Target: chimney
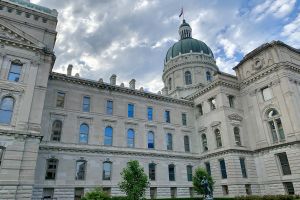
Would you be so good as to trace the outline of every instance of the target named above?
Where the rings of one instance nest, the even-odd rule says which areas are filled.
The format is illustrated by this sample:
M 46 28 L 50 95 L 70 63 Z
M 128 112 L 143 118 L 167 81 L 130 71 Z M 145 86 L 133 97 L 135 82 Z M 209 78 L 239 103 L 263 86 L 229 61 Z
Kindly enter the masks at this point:
M 73 65 L 69 64 L 67 70 L 67 75 L 70 76 L 72 75 L 72 71 Z
M 134 79 L 132 79 L 129 83 L 129 88 L 131 89 L 135 89 L 135 84 L 136 80 Z
M 112 85 L 116 85 L 116 77 L 117 77 L 114 73 L 112 76 L 111 74 L 110 81 L 111 86 Z

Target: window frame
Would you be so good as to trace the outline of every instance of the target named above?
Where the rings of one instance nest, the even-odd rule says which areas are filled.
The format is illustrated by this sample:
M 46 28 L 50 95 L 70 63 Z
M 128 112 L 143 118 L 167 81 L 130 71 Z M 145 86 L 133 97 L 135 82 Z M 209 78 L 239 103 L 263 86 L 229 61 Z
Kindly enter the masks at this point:
M 192 73 L 188 70 L 189 71 L 185 71 L 184 75 L 185 85 L 191 85 L 192 83 Z
M 51 142 L 60 142 L 61 140 L 63 125 L 63 124 L 62 120 L 57 119 L 53 121 L 52 126 L 51 134 L 50 139 Z M 57 123 L 55 122 L 60 123 L 60 127 L 58 128 L 59 127 L 54 127 L 54 124 Z M 59 138 L 58 135 L 53 132 L 56 132 L 54 131 L 59 132 Z M 56 138 L 57 136 L 58 140 L 54 140 L 54 138 Z
M 55 107 L 60 108 L 64 108 L 65 107 L 66 97 L 66 92 L 61 91 L 57 91 L 56 94 L 56 100 Z M 63 100 L 59 99 L 60 96 L 61 98 L 63 94 Z M 59 104 L 60 101 L 62 101 L 62 105 Z
M 176 181 L 176 172 L 175 165 L 174 164 L 170 164 L 169 163 L 168 168 L 169 181 Z M 170 172 L 170 168 L 173 168 L 173 172 Z
M 209 161 L 208 161 L 203 164 L 205 164 L 205 168 L 209 176 L 211 176 L 211 166 Z
M 103 165 L 103 169 L 102 172 L 103 170 L 102 175 L 102 180 L 107 181 L 111 181 L 112 179 L 112 170 L 113 166 L 111 161 L 104 161 L 102 167 Z M 107 179 L 105 172 L 105 164 L 109 164 L 109 176 Z
M 167 133 L 166 136 L 166 149 L 170 151 L 174 150 L 173 149 L 173 135 L 171 133 Z
M 150 163 L 148 166 L 148 172 L 149 180 L 152 181 L 156 181 L 156 164 L 154 163 Z
M 130 128 L 127 130 L 127 147 L 130 148 L 134 148 L 135 146 L 135 133 L 134 129 Z M 133 135 L 133 136 L 131 139 L 129 136 L 130 133 L 134 134 Z M 130 142 L 132 142 L 132 145 L 130 145 Z
M 133 103 L 128 103 L 127 108 L 127 117 L 130 118 L 134 118 L 135 112 L 135 107 Z
M 239 158 L 240 163 L 241 173 L 243 178 L 248 178 L 247 168 L 246 163 L 246 158 L 242 157 Z
M 181 113 L 182 120 L 182 124 L 183 126 L 187 126 L 187 114 L 185 113 Z
M 91 97 L 88 95 L 84 95 L 82 99 L 82 112 L 90 112 L 91 110 Z M 85 100 L 88 100 L 88 102 L 85 102 Z M 86 105 L 87 107 L 88 108 L 85 107 Z
M 217 109 L 217 105 L 215 104 L 217 104 L 216 97 L 212 97 L 208 99 L 208 100 L 210 107 L 211 112 L 212 111 Z M 215 103 L 212 102 L 215 101 Z
M 46 167 L 45 176 L 45 180 L 56 180 L 57 175 L 57 171 L 59 162 L 59 160 L 55 158 L 50 158 L 46 160 Z M 50 170 L 49 166 L 50 161 L 53 161 L 51 162 L 55 161 L 55 168 L 52 169 L 52 167 Z M 48 173 L 51 173 L 52 174 L 51 177 L 48 177 Z M 52 165 L 54 165 L 53 163 Z
M 190 137 L 187 135 L 185 135 L 184 138 L 184 148 L 185 152 L 191 152 L 190 143 Z
M 12 120 L 13 118 L 15 105 L 16 101 L 14 97 L 9 95 L 8 95 L 1 97 L 0 108 L 0 118 L 1 120 L 3 114 L 3 121 L 0 120 L 0 124 L 5 125 L 10 125 L 12 124 Z M 11 107 L 7 108 L 6 107 L 7 105 L 4 104 L 8 102 L 4 102 L 5 99 L 10 99 L 11 101 L 9 106 Z M 6 117 L 9 117 L 9 119 L 6 119 Z
M 292 175 L 291 167 L 290 166 L 288 157 L 286 152 L 283 152 L 275 154 L 277 158 L 278 162 L 280 166 L 281 175 L 285 176 Z M 280 158 L 283 158 L 279 156 L 284 155 L 285 158 L 283 159 L 286 159 L 287 163 L 282 163 L 283 160 Z
M 149 121 L 153 121 L 153 107 L 149 106 L 147 108 L 147 120 Z
M 86 178 L 87 162 L 86 160 L 80 159 L 81 160 L 76 160 L 75 176 L 75 180 L 82 181 L 84 181 Z M 79 169 L 78 171 L 78 163 L 81 162 L 84 164 L 84 169 L 82 170 Z M 83 177 L 79 177 L 78 174 L 78 173 L 82 173 L 83 175 Z
M 241 138 L 240 129 L 239 127 L 235 126 L 234 125 L 233 131 L 234 133 L 235 145 L 240 146 L 242 146 Z
M 209 151 L 208 150 L 208 142 L 207 137 L 205 133 L 202 133 L 201 136 L 202 144 L 202 148 L 203 152 Z M 204 139 L 203 135 L 204 137 L 205 135 L 205 141 Z
M 10 66 L 7 76 L 7 80 L 11 82 L 17 82 L 15 83 L 21 82 L 21 78 L 23 66 L 24 64 L 19 62 L 18 60 L 18 62 L 14 61 L 13 60 L 10 64 Z M 12 72 L 12 67 L 15 67 L 13 66 L 18 66 L 20 71 L 18 72 L 20 73 L 14 72 Z M 17 76 L 18 80 L 17 81 L 15 80 L 10 80 L 10 76 L 11 74 L 15 75 L 19 75 Z
M 228 96 L 229 107 L 231 108 L 235 108 L 235 96 L 233 95 L 228 95 L 227 98 Z
M 165 123 L 171 123 L 170 112 L 170 110 L 165 110 L 164 115 Z
M 155 149 L 155 136 L 154 132 L 150 130 L 150 131 L 147 132 L 147 145 L 148 149 Z M 149 144 L 152 144 L 148 142 L 152 140 L 149 140 L 149 135 L 152 135 L 153 139 L 153 147 L 149 147 Z
M 106 114 L 109 115 L 113 115 L 113 100 L 110 100 L 110 99 L 106 101 Z
M 193 166 L 192 165 L 188 165 L 186 166 L 187 176 L 187 181 L 190 182 L 193 180 Z
M 223 179 L 227 179 L 228 177 L 227 172 L 225 159 L 219 159 L 219 163 L 221 175 L 222 180 Z M 224 164 L 225 165 L 222 164 L 223 162 Z
M 4 156 L 6 148 L 7 147 L 1 146 L 0 147 L 0 170 L 3 163 L 4 157 Z
M 82 144 L 88 144 L 89 142 L 89 134 L 90 128 L 88 124 L 88 123 L 83 122 L 83 123 L 80 124 L 79 129 L 79 143 Z M 83 130 L 82 132 L 82 127 L 85 126 L 87 127 L 87 131 L 86 134 Z M 85 138 L 86 136 L 86 141 L 84 141 L 80 138 L 84 135 L 86 135 Z
M 106 146 L 113 146 L 113 127 L 111 126 L 106 126 L 104 130 L 104 134 L 103 145 Z M 107 130 L 111 130 L 111 136 L 107 135 L 108 131 L 107 133 Z M 108 138 L 110 142 L 108 143 L 106 143 L 108 140 Z
M 273 108 L 269 108 L 265 113 L 267 121 L 268 127 L 269 130 L 271 134 L 272 142 L 275 143 L 284 142 L 286 139 L 285 132 L 283 126 L 282 119 L 281 121 L 281 116 L 277 110 L 278 109 Z M 272 111 L 276 113 L 270 117 L 270 114 Z M 281 125 L 281 129 L 279 125 L 279 123 Z
M 216 147 L 218 148 L 222 148 L 223 146 L 222 137 L 221 132 L 219 128 L 216 128 L 214 131 L 215 138 L 216 142 Z

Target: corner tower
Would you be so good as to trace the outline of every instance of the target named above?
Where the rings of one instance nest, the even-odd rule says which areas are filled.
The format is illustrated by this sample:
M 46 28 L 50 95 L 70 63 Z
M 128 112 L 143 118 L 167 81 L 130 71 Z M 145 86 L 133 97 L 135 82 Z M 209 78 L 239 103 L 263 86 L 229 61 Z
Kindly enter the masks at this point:
M 192 38 L 192 29 L 188 23 L 184 19 L 178 30 L 180 38 L 179 41 L 174 44 L 167 52 L 164 63 L 164 67 L 163 74 L 162 78 L 165 86 L 163 90 L 166 95 L 179 98 L 184 98 L 189 95 L 193 93 L 198 89 L 203 87 L 208 84 L 213 80 L 213 76 L 214 72 L 219 71 L 215 61 L 214 56 L 210 48 L 203 42 L 199 40 Z

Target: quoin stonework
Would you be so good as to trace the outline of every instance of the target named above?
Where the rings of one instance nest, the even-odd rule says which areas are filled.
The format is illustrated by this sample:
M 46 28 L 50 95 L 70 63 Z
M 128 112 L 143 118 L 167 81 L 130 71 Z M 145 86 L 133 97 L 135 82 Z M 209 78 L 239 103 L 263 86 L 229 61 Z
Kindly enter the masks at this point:
M 235 68 L 236 76 L 221 72 L 216 64 L 213 52 L 205 43 L 192 37 L 192 28 L 184 19 L 179 28 L 179 40 L 166 53 L 165 59 L 162 63 L 162 77 L 165 87 L 156 94 L 135 87 L 135 79 L 131 80 L 129 85 L 117 85 L 117 75 L 111 75 L 109 84 L 99 80 L 89 80 L 72 73 L 73 66 L 69 65 L 66 74 L 51 72 L 55 61 L 54 47 L 56 38 L 57 11 L 20 0 L 0 0 L 0 7 L 0 199 L 59 199 L 68 200 L 79 199 L 85 192 L 100 186 L 107 192 L 114 196 L 124 195 L 117 186 L 120 179 L 120 173 L 129 160 L 138 160 L 144 168 L 149 177 L 151 185 L 146 194 L 148 198 L 190 197 L 195 195 L 192 185 L 192 173 L 199 166 L 205 168 L 215 181 L 214 197 L 244 195 L 283 194 L 300 194 L 300 188 L 300 51 L 279 41 L 274 41 L 261 45 L 246 55 Z

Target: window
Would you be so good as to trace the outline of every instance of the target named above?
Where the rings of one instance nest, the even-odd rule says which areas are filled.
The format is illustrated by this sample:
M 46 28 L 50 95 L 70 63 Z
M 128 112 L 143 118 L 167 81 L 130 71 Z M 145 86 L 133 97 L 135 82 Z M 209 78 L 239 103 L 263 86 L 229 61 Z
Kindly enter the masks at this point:
M 56 172 L 58 164 L 58 160 L 53 158 L 47 160 L 46 168 L 46 172 L 45 179 L 48 180 L 55 180 L 56 176 Z
M 156 199 L 157 197 L 157 188 L 155 187 L 150 187 L 150 199 Z
M 223 159 L 219 160 L 219 161 L 221 173 L 222 178 L 225 179 L 227 178 L 226 166 L 225 161 L 226 160 Z
M 175 165 L 171 164 L 168 166 L 169 177 L 169 181 L 175 181 Z
M 19 82 L 21 72 L 22 64 L 12 63 L 10 69 L 8 76 L 8 80 L 10 81 Z
M 229 194 L 228 185 L 222 185 L 223 196 L 224 195 L 228 195 Z
M 171 90 L 172 90 L 172 78 L 169 78 L 168 81 L 168 89 Z
M 9 124 L 11 123 L 12 113 L 13 115 L 14 103 L 14 99 L 12 97 L 6 96 L 8 97 L 4 97 L 1 102 L 0 107 L 0 123 L 5 124 Z
M 57 92 L 56 103 L 56 107 L 64 108 L 65 97 L 65 93 L 63 92 Z
M 166 123 L 170 123 L 170 111 L 166 110 L 165 113 L 165 121 Z
M 152 107 L 148 107 L 147 109 L 147 113 L 148 121 L 152 121 L 153 119 L 153 108 Z
M 208 147 L 206 134 L 203 133 L 201 137 L 202 137 L 202 147 L 204 152 L 208 150 Z
M 212 77 L 210 72 L 208 70 L 206 73 L 206 77 L 207 81 L 211 82 L 212 81 Z
M 134 116 L 134 105 L 132 104 L 128 104 L 128 116 L 129 118 L 133 118 Z
M 3 154 L 4 156 L 5 147 L 1 146 L 0 147 L 0 168 L 2 164 Z
M 43 199 L 48 199 L 52 200 L 54 195 L 54 188 L 43 188 Z
M 135 133 L 133 129 L 128 129 L 127 134 L 127 146 L 133 148 L 135 144 L 135 140 L 134 142 L 135 138 Z
M 197 107 L 198 112 L 201 117 L 203 115 L 203 111 L 202 104 L 198 104 Z
M 81 199 L 84 195 L 84 188 L 75 188 L 74 196 L 74 200 L 81 200 Z
M 215 131 L 216 143 L 218 148 L 222 147 L 222 141 L 220 131 L 219 129 L 215 129 L 214 133 Z
M 149 131 L 148 134 L 148 149 L 154 149 L 155 145 L 154 140 L 154 133 L 151 131 Z
M 84 96 L 83 99 L 82 111 L 85 112 L 89 112 L 90 110 L 90 97 L 88 96 Z
M 275 109 L 272 108 L 268 110 L 266 114 L 267 116 L 268 121 L 271 132 L 272 138 L 274 143 L 277 143 L 279 137 L 279 141 L 283 141 L 285 140 L 285 136 L 281 120 L 279 114 Z
M 103 180 L 111 180 L 112 163 L 110 162 L 104 162 L 103 165 Z
M 190 71 L 186 71 L 185 74 L 185 84 L 188 85 L 192 84 L 192 79 L 191 72 Z
M 176 198 L 177 196 L 177 188 L 176 187 L 172 187 L 170 188 L 171 198 Z
M 246 169 L 245 158 L 240 158 L 240 164 L 242 175 L 243 178 L 247 178 L 247 173 Z
M 186 169 L 187 169 L 187 179 L 188 181 L 192 181 L 193 175 L 193 169 L 191 168 L 194 168 L 190 165 L 188 165 Z
M 281 167 L 283 176 L 284 175 L 291 175 L 291 172 L 289 163 L 288 158 L 286 152 L 281 153 L 277 154 L 277 156 L 279 160 Z
M 185 126 L 187 125 L 187 117 L 186 113 L 182 113 L 182 125 Z
M 113 114 L 113 101 L 111 100 L 107 100 L 106 109 L 106 114 L 111 115 Z
M 87 124 L 84 123 L 80 125 L 80 129 L 79 142 L 82 143 L 88 143 L 89 127 Z
M 167 133 L 166 136 L 166 142 L 167 150 L 173 150 L 173 145 L 172 134 L 171 133 Z
M 155 181 L 156 177 L 156 164 L 152 163 L 150 163 L 149 166 L 149 178 L 151 181 Z
M 294 195 L 295 193 L 294 189 L 293 184 L 292 182 L 285 182 L 283 183 L 286 193 L 286 194 L 290 195 Z
M 251 184 L 246 184 L 245 186 L 245 190 L 247 195 L 252 195 L 252 191 Z
M 211 167 L 209 162 L 205 162 L 205 167 L 208 174 L 209 175 L 211 176 Z
M 236 98 L 232 95 L 229 95 L 228 97 L 229 105 L 231 108 L 235 108 L 234 107 L 235 103 L 234 105 L 235 99 Z
M 75 179 L 78 180 L 85 180 L 86 164 L 87 162 L 84 160 L 79 160 L 77 161 L 76 162 L 76 172 Z
M 192 187 L 189 188 L 190 197 L 194 197 L 194 188 Z
M 185 152 L 190 152 L 190 145 L 189 136 L 184 136 L 184 146 Z
M 113 128 L 109 126 L 105 128 L 104 139 L 104 145 L 107 146 L 112 146 L 113 140 Z
M 264 101 L 267 101 L 273 98 L 272 89 L 268 87 L 266 87 L 262 89 L 261 90 Z
M 213 110 L 217 109 L 216 108 L 216 99 L 214 98 L 210 98 L 208 101 L 210 105 L 210 109 Z
M 235 144 L 238 146 L 241 146 L 240 129 L 238 127 L 234 127 L 233 131 L 234 131 Z
M 62 122 L 59 120 L 55 120 L 52 125 L 52 128 L 51 141 L 59 142 L 61 137 L 62 127 Z
M 103 187 L 103 189 L 102 189 L 104 193 L 105 193 L 109 196 L 111 196 L 111 188 L 109 187 Z

